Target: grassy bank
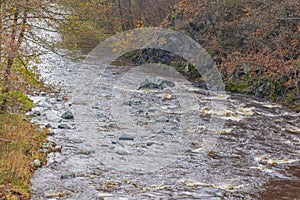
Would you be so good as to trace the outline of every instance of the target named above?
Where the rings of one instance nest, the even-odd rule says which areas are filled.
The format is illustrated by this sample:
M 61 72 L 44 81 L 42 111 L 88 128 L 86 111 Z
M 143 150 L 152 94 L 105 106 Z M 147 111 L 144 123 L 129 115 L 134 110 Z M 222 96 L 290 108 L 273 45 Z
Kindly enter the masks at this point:
M 37 81 L 39 79 L 37 74 L 31 71 L 25 70 L 24 66 L 16 64 L 12 67 L 12 72 L 9 90 L 5 92 L 2 88 L 5 86 L 2 75 L 0 79 L 0 105 L 5 104 L 5 110 L 0 110 L 0 199 L 30 199 L 30 180 L 33 175 L 34 171 L 37 167 L 33 165 L 34 160 L 38 159 L 43 165 L 46 161 L 46 154 L 39 151 L 40 148 L 46 140 L 47 134 L 47 130 L 34 125 L 30 121 L 30 117 L 25 115 L 26 112 L 34 106 L 32 102 L 26 94 L 29 94 L 33 91 L 45 90 L 43 84 Z
M 44 163 L 47 156 L 39 151 L 41 144 L 46 141 L 47 132 L 46 130 L 42 130 L 30 123 L 23 115 L 17 114 L 4 114 L 0 116 L 1 125 L 0 134 L 0 198 L 15 199 L 29 199 L 30 195 L 30 180 L 36 167 L 33 165 L 33 161 L 37 159 Z

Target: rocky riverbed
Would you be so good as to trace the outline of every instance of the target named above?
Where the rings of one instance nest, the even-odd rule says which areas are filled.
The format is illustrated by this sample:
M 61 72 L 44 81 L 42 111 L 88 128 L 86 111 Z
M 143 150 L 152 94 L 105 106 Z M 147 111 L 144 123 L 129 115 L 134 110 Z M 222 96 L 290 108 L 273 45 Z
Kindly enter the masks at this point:
M 47 164 L 39 169 L 32 180 L 33 199 L 202 199 L 285 199 L 297 199 L 300 195 L 299 189 L 300 185 L 300 121 L 299 114 L 279 105 L 245 96 L 226 94 L 209 94 L 205 91 L 193 87 L 187 82 L 180 83 L 186 90 L 175 93 L 173 87 L 181 82 L 171 77 L 157 78 L 142 76 L 137 80 L 129 79 L 122 68 L 110 66 L 91 89 L 77 82 L 78 79 L 89 80 L 89 68 L 80 71 L 75 69 L 73 64 L 59 57 L 55 57 L 48 61 L 47 66 L 56 66 L 55 70 L 46 70 L 42 73 L 55 82 L 61 82 L 63 90 L 59 93 L 41 95 L 32 97 L 37 106 L 32 110 L 33 122 L 50 129 L 49 143 L 43 145 L 41 151 L 50 151 Z M 224 108 L 220 111 L 212 108 L 212 102 L 219 102 Z M 211 126 L 213 117 L 224 124 Z M 163 80 L 169 83 L 162 87 Z

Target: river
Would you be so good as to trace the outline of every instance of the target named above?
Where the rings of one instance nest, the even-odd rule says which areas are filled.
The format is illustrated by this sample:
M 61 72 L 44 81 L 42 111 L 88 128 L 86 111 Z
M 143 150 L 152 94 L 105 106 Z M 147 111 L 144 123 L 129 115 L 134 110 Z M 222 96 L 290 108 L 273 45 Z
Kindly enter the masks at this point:
M 60 93 L 43 94 L 31 97 L 38 106 L 32 110 L 42 114 L 32 119 L 42 127 L 51 127 L 50 142 L 44 145 L 41 152 L 53 147 L 56 152 L 49 153 L 47 164 L 36 171 L 32 180 L 33 200 L 46 199 L 206 199 L 300 199 L 300 114 L 279 105 L 244 95 L 228 94 L 207 95 L 204 91 L 185 83 L 188 90 L 183 94 L 173 94 L 170 88 L 158 88 L 146 90 L 137 90 L 139 82 L 148 78 L 141 75 L 141 80 L 130 80 L 126 75 L 119 77 L 126 67 L 108 67 L 99 77 L 92 89 L 87 89 L 88 85 L 78 84 L 77 80 L 89 80 L 91 69 L 82 67 L 78 70 L 78 64 L 53 54 L 47 54 L 41 59 L 45 61 L 39 68 L 50 83 L 60 83 L 61 89 Z M 208 125 L 213 114 L 219 119 L 225 122 L 221 130 L 213 130 Z M 220 101 L 226 108 L 224 112 L 214 113 L 210 106 L 211 100 Z M 69 110 L 74 114 L 74 119 L 62 119 L 62 114 Z M 205 145 L 213 145 L 209 151 L 205 151 Z M 126 81 L 134 81 L 126 84 L 134 87 L 124 88 Z M 213 144 L 206 142 L 214 138 Z M 182 95 L 183 101 L 177 100 Z M 84 116 L 78 120 L 78 115 Z M 186 108 L 191 108 L 188 112 Z

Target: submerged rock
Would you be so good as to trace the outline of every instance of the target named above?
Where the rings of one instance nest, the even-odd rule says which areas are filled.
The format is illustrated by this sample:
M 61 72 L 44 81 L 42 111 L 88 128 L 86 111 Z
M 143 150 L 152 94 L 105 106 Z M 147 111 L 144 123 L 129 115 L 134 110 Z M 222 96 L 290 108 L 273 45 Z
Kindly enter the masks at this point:
M 59 124 L 58 127 L 60 129 L 71 129 L 71 127 L 65 124 Z
M 161 116 L 157 118 L 156 121 L 157 122 L 168 122 L 169 120 L 169 119 L 163 116 Z
M 124 105 L 132 106 L 135 105 L 140 105 L 141 103 L 141 101 L 134 101 L 128 100 L 130 101 L 126 101 L 125 100 Z
M 96 152 L 92 150 L 81 150 L 77 153 L 83 155 L 89 155 Z
M 138 88 L 138 90 L 145 89 L 163 89 L 169 87 L 174 87 L 175 85 L 175 83 L 171 81 L 167 80 L 158 80 L 154 82 L 152 82 L 147 79 L 143 82 L 142 82 Z
M 126 134 L 122 135 L 119 137 L 119 140 L 127 140 L 131 141 L 134 140 L 134 137 L 130 135 Z
M 76 177 L 75 173 L 71 172 L 71 173 L 62 174 L 61 177 L 61 179 L 72 179 Z
M 172 81 L 166 80 L 159 80 L 159 86 L 163 89 L 167 87 L 174 87 L 175 85 L 176 84 Z
M 116 153 L 116 154 L 124 156 L 127 155 L 128 155 L 130 154 L 126 151 L 122 150 L 118 150 Z
M 45 125 L 45 128 L 51 128 L 53 126 L 49 123 Z
M 147 144 L 147 146 L 151 146 L 155 144 L 155 142 L 147 142 L 146 146 Z
M 158 83 L 156 83 L 152 82 L 147 79 L 143 82 L 142 82 L 138 88 L 138 90 L 145 89 L 158 89 L 160 88 Z

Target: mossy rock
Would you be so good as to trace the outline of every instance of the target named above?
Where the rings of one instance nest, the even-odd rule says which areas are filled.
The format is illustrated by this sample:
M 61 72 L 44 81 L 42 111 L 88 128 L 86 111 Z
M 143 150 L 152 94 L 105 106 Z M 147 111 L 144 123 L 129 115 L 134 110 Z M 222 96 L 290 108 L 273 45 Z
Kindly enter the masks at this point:
M 228 91 L 236 93 L 246 93 L 250 90 L 248 90 L 249 86 L 248 82 L 243 81 L 239 80 L 235 80 L 231 79 L 227 81 L 225 85 L 226 91 Z

